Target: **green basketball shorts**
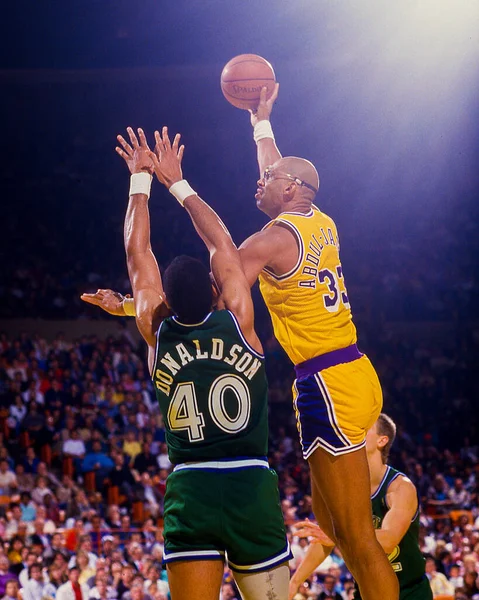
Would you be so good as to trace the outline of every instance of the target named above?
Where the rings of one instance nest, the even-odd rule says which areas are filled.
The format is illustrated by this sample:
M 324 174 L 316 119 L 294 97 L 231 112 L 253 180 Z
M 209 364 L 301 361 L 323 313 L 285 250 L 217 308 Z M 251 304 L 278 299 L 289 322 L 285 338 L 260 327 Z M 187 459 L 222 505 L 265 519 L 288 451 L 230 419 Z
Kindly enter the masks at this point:
M 177 465 L 168 478 L 164 503 L 164 535 L 165 541 L 164 562 L 199 560 L 226 560 L 232 570 L 239 572 L 255 572 L 266 571 L 289 560 L 292 556 L 286 534 L 279 498 L 277 474 L 269 468 L 266 458 L 243 458 Z

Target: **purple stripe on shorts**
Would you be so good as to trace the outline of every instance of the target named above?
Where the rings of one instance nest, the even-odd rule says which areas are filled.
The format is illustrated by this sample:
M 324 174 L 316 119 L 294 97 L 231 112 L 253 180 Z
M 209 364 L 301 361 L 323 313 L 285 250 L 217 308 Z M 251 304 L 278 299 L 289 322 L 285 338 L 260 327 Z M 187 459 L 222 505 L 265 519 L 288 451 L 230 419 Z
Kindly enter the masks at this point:
M 358 359 L 364 355 L 358 349 L 356 344 L 324 354 L 295 365 L 296 376 L 298 380 L 302 379 L 323 370 L 339 364 L 351 362 Z

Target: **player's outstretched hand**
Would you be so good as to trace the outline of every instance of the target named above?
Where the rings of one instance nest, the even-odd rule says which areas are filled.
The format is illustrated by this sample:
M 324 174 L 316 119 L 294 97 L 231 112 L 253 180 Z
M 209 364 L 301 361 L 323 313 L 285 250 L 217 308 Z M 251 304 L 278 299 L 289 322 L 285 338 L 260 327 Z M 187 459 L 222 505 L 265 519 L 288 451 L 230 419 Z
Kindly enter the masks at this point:
M 108 313 L 117 316 L 126 316 L 123 307 L 123 302 L 124 298 L 132 297 L 129 294 L 125 296 L 118 292 L 116 292 L 110 289 L 98 289 L 95 294 L 85 293 L 81 295 L 81 299 L 87 303 L 89 303 L 98 306 Z
M 267 88 L 263 87 L 260 93 L 260 101 L 258 106 L 256 110 L 249 110 L 251 118 L 251 123 L 253 127 L 260 121 L 265 120 L 269 120 L 275 102 L 278 96 L 279 90 L 279 83 L 276 83 L 273 93 L 269 99 L 266 99 L 267 93 Z
M 117 146 L 115 150 L 125 161 L 129 169 L 131 174 L 146 172 L 153 175 L 154 167 L 151 155 L 151 151 L 148 146 L 144 132 L 140 127 L 138 130 L 138 139 L 132 128 L 128 126 L 127 130 L 130 140 L 130 144 L 120 135 L 116 136 L 121 147 Z
M 184 145 L 179 145 L 181 135 L 176 133 L 172 145 L 168 133 L 168 129 L 166 126 L 162 128 L 162 135 L 159 131 L 155 131 L 155 141 L 156 143 L 154 152 L 150 152 L 150 156 L 154 165 L 154 171 L 159 181 L 169 189 L 175 183 L 182 180 L 183 178 L 181 165 L 184 151 Z
M 319 543 L 325 546 L 334 546 L 335 542 L 330 539 L 322 530 L 317 524 L 308 520 L 298 522 L 294 524 L 295 530 L 294 535 L 300 537 L 308 537 L 312 538 L 310 543 Z

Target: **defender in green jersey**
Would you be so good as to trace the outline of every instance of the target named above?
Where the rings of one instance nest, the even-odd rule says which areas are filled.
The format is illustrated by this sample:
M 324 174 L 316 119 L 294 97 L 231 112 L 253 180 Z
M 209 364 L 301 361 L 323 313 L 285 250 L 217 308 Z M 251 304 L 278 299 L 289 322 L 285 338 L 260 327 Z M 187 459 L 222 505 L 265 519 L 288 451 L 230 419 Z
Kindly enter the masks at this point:
M 400 590 L 400 600 L 432 600 L 433 596 L 425 571 L 425 560 L 419 548 L 419 506 L 416 488 L 409 478 L 386 464 L 390 448 L 394 440 L 396 428 L 394 422 L 386 414 L 381 414 L 374 426 L 369 430 L 366 439 L 366 447 L 371 479 L 372 516 L 377 538 L 387 555 L 399 582 Z M 292 599 L 302 582 L 306 580 L 332 551 L 333 542 L 324 541 L 324 533 L 313 523 L 306 521 L 297 524 L 298 529 L 297 534 L 304 537 L 310 535 L 313 539 L 302 562 L 291 579 L 289 598 Z M 355 590 L 354 600 L 360 600 L 359 590 Z
M 170 461 L 176 466 L 168 479 L 164 505 L 165 560 L 167 567 L 172 600 L 218 600 L 225 560 L 232 569 L 244 600 L 263 600 L 268 597 L 286 600 L 289 575 L 287 562 L 291 557 L 280 506 L 276 475 L 267 463 L 267 388 L 262 347 L 254 329 L 254 314 L 250 288 L 243 271 L 238 251 L 217 214 L 197 196 L 182 177 L 181 162 L 183 151 L 177 134 L 172 145 L 165 127 L 162 136 L 156 131 L 156 155 L 148 147 L 143 131 L 138 129 L 139 140 L 129 127 L 130 144 L 120 135 L 117 151 L 124 159 L 132 173 L 129 202 L 125 222 L 125 244 L 129 276 L 133 291 L 137 327 L 148 345 L 148 360 L 165 424 Z M 151 176 L 153 172 L 186 209 L 210 252 L 211 267 L 225 310 L 212 311 L 213 295 L 208 271 L 198 260 L 180 256 L 170 264 L 162 279 L 151 249 L 148 204 Z M 104 307 L 103 299 L 96 294 L 82 299 Z M 166 304 L 173 315 L 164 319 Z

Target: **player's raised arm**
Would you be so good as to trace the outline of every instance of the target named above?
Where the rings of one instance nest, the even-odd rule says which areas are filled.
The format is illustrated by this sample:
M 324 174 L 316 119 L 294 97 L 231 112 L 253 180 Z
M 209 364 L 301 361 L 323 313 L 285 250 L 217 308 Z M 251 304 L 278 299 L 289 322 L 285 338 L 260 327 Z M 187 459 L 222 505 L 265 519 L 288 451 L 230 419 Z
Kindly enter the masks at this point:
M 250 109 L 251 123 L 254 129 L 254 138 L 257 145 L 257 154 L 260 176 L 261 178 L 264 172 L 267 167 L 272 165 L 282 157 L 275 141 L 270 122 L 270 117 L 274 103 L 277 98 L 279 90 L 279 83 L 276 83 L 274 91 L 270 98 L 266 100 L 267 92 L 267 87 L 262 88 L 258 108 L 254 111 Z
M 160 273 L 157 262 L 151 248 L 150 239 L 150 225 L 148 204 L 153 166 L 146 140 L 142 130 L 138 130 L 141 146 L 132 128 L 127 128 L 131 145 L 121 136 L 117 138 L 121 147 L 116 148 L 117 153 L 124 159 L 132 175 L 131 179 L 129 200 L 124 225 L 124 239 L 128 271 L 134 297 L 137 327 L 150 348 L 149 356 L 154 352 L 156 341 L 156 333 L 158 326 L 158 316 L 164 302 L 164 295 Z
M 213 275 L 221 293 L 221 297 L 224 304 L 236 317 L 248 342 L 256 349 L 261 352 L 261 345 L 254 330 L 254 311 L 249 285 L 242 268 L 239 253 L 227 229 L 219 217 L 211 207 L 202 200 L 183 178 L 181 164 L 184 146 L 179 146 L 179 135 L 176 135 L 172 145 L 170 141 L 167 128 L 163 127 L 162 134 L 155 132 L 156 144 L 156 153 L 151 154 L 155 167 L 155 172 L 158 178 L 169 190 L 187 211 L 197 231 L 204 242 L 210 254 L 210 258 Z

